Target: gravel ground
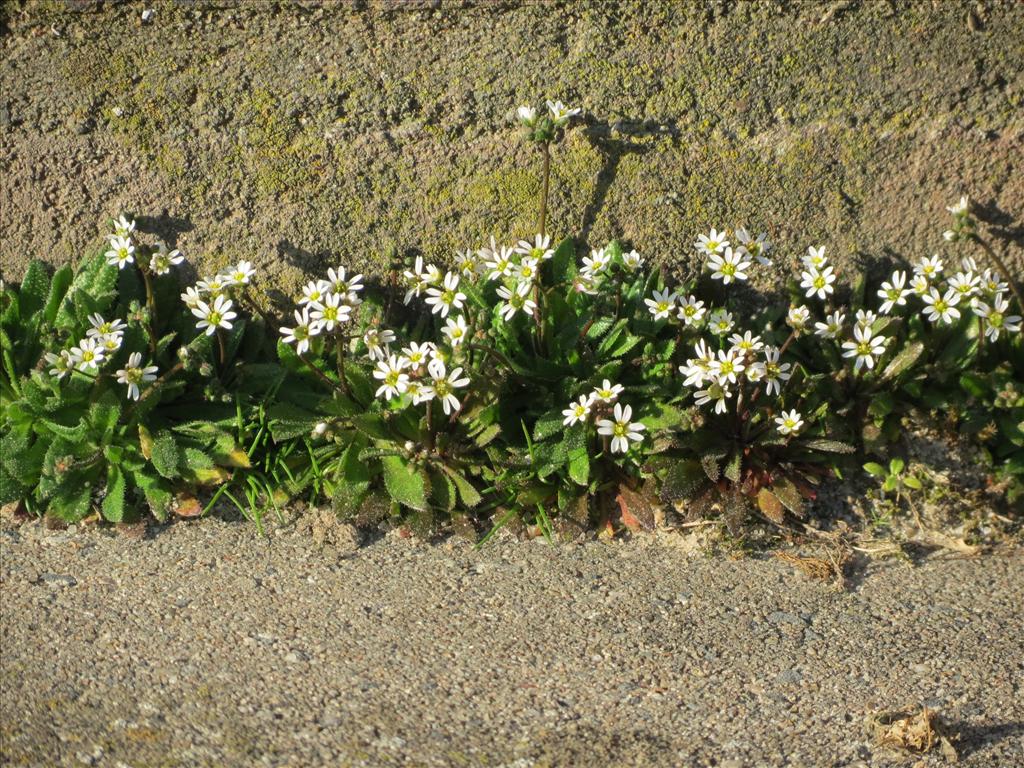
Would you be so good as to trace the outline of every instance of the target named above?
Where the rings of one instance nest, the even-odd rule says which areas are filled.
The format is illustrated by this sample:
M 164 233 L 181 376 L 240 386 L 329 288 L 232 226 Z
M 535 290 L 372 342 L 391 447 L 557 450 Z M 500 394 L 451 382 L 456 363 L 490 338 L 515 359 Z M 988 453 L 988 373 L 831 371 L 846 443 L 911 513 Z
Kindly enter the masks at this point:
M 875 747 L 864 728 L 866 714 L 914 703 L 936 707 L 955 732 L 963 766 L 1024 765 L 1024 620 L 1020 608 L 1024 563 L 1017 554 L 968 559 L 934 556 L 919 563 L 873 562 L 860 569 L 844 593 L 811 581 L 774 558 L 714 559 L 680 545 L 678 536 L 554 547 L 500 540 L 478 551 L 456 539 L 429 546 L 391 534 L 356 550 L 335 533 L 320 547 L 301 525 L 260 536 L 247 524 L 208 520 L 158 529 L 48 531 L 34 522 L 2 530 L 2 761 L 3 765 L 194 766 L 274 765 L 577 766 L 644 765 L 745 766 L 870 766 L 896 764 L 906 759 Z M 922 765 L 943 764 L 930 754 Z

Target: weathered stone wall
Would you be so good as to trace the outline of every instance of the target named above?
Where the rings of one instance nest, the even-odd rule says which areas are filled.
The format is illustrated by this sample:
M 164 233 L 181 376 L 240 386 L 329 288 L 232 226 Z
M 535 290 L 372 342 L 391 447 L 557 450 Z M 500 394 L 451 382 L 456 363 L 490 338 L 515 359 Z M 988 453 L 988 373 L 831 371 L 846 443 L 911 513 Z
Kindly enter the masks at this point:
M 206 268 L 248 257 L 282 288 L 337 260 L 379 270 L 392 249 L 443 259 L 458 249 L 531 234 L 535 227 L 540 162 L 512 124 L 515 105 L 554 97 L 584 108 L 586 114 L 555 151 L 551 224 L 557 234 L 582 233 L 594 245 L 620 235 L 645 255 L 685 267 L 696 235 L 711 226 L 738 223 L 769 232 L 785 258 L 756 282 L 769 287 L 811 243 L 823 243 L 847 270 L 879 258 L 912 257 L 943 250 L 944 206 L 969 191 L 996 226 L 998 244 L 1018 265 L 1024 204 L 1024 2 L 771 2 L 383 3 L 155 2 L 152 23 L 140 22 L 141 3 L 6 2 L 0 106 L 3 176 L 0 192 L 0 265 L 15 279 L 31 255 L 57 262 L 77 259 L 100 245 L 106 218 L 128 209 Z

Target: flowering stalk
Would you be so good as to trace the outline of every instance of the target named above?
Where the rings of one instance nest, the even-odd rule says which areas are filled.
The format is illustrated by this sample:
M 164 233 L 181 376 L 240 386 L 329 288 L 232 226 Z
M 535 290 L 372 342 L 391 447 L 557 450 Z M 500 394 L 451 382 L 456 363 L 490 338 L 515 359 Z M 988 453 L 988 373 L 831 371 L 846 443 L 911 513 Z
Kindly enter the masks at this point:
M 546 234 L 546 225 L 547 207 L 549 188 L 550 164 L 550 141 L 546 141 L 542 142 L 543 157 L 542 186 L 540 204 L 539 223 L 539 227 L 538 231 L 542 236 Z
M 1017 300 L 1019 309 L 1024 309 L 1024 299 L 1015 281 L 1012 276 L 1012 273 L 1000 256 L 999 257 L 989 243 L 975 232 L 972 232 L 969 236 L 971 240 L 977 244 L 984 250 L 986 254 L 997 266 L 1006 280 L 1009 287 Z

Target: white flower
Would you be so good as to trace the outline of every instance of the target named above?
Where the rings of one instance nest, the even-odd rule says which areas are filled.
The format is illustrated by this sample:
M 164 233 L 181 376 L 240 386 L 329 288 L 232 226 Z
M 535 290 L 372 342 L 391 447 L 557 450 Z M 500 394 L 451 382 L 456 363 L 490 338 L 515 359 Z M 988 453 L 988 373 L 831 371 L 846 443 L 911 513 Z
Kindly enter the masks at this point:
M 815 335 L 825 339 L 836 339 L 841 335 L 845 316 L 841 311 L 836 311 L 831 314 L 826 316 L 826 323 L 818 322 L 815 323 Z
M 189 309 L 196 307 L 203 300 L 203 295 L 197 287 L 190 287 L 179 296 Z
M 460 315 L 454 319 L 448 318 L 445 326 L 442 330 L 442 333 L 447 336 L 452 347 L 459 346 L 467 338 L 468 328 L 464 316 Z
M 80 341 L 78 346 L 72 347 L 69 354 L 70 361 L 74 366 L 79 368 L 84 371 L 89 369 L 96 370 L 103 361 L 105 356 L 105 350 L 97 340 L 92 338 L 87 338 Z
M 593 402 L 600 401 L 606 403 L 611 403 L 615 401 L 624 388 L 621 384 L 611 384 L 610 380 L 604 379 L 601 386 L 597 387 L 589 396 Z
M 679 299 L 679 309 L 676 317 L 687 326 L 695 325 L 701 321 L 706 311 L 704 307 L 704 302 L 696 299 L 697 298 L 692 295 Z
M 1001 276 L 990 269 L 986 269 L 982 274 L 981 279 L 981 289 L 990 296 L 1003 293 L 1008 290 L 1007 282 L 1003 282 Z
M 633 271 L 643 266 L 644 260 L 636 250 L 632 250 L 621 255 L 622 263 L 628 270 Z
M 856 312 L 856 320 L 855 325 L 858 327 L 868 329 L 872 328 L 877 319 L 877 315 L 870 310 L 861 309 Z
M 122 336 L 127 325 L 119 319 L 114 319 L 110 321 L 105 321 L 100 314 L 96 313 L 88 317 L 91 326 L 86 332 L 87 337 L 93 338 L 99 340 L 108 336 Z
M 232 329 L 231 320 L 238 316 L 232 309 L 232 302 L 223 296 L 217 296 L 211 305 L 201 301 L 191 311 L 199 320 L 196 327 L 200 330 L 205 329 L 206 335 L 212 335 L 217 328 Z
M 783 410 L 782 414 L 774 419 L 778 430 L 783 435 L 788 435 L 796 433 L 803 425 L 802 415 L 794 409 L 787 412 Z
M 863 366 L 870 370 L 874 367 L 875 358 L 884 353 L 886 339 L 880 335 L 873 338 L 871 328 L 857 325 L 854 328 L 854 340 L 847 341 L 842 344 L 844 358 L 855 358 L 854 371 L 858 373 Z
M 963 298 L 969 297 L 979 292 L 979 287 L 981 283 L 981 277 L 970 272 L 959 272 L 948 280 L 948 288 L 956 291 Z
M 428 366 L 428 372 L 433 380 L 431 387 L 435 396 L 442 401 L 442 405 L 446 415 L 450 415 L 453 410 L 459 409 L 460 403 L 454 393 L 454 389 L 466 387 L 470 382 L 469 378 L 459 378 L 462 373 L 462 368 L 458 367 L 447 374 L 445 364 L 440 360 L 433 360 Z
M 912 292 L 916 295 L 922 297 L 928 293 L 930 286 L 928 278 L 925 276 L 917 273 L 912 279 L 910 284 Z
M 200 292 L 210 294 L 211 298 L 215 298 L 221 294 L 229 287 L 223 275 L 215 275 L 215 276 L 203 279 L 198 281 L 196 287 Z
M 437 347 L 431 342 L 426 342 L 422 344 L 412 342 L 402 349 L 402 354 L 408 361 L 410 370 L 416 372 L 428 363 L 431 353 Z
M 960 296 L 954 289 L 949 289 L 941 296 L 935 288 L 931 288 L 928 294 L 921 296 L 926 305 L 924 311 L 925 315 L 931 322 L 936 323 L 941 320 L 945 324 L 951 324 L 960 317 L 960 312 L 956 305 L 960 302 Z
M 610 264 L 610 260 L 606 253 L 605 248 L 599 249 L 592 249 L 590 257 L 583 257 L 583 266 L 580 271 L 586 278 L 595 278 L 606 270 Z
M 963 194 L 958 202 L 952 206 L 948 206 L 947 210 L 955 216 L 958 216 L 967 213 L 969 208 L 969 197 Z
M 395 341 L 395 333 L 389 330 L 382 330 L 374 328 L 370 328 L 365 333 L 363 337 L 363 341 L 367 348 L 367 354 L 371 359 L 382 360 L 386 359 L 387 355 L 387 345 Z
M 710 373 L 720 384 L 724 385 L 737 383 L 738 376 L 745 368 L 742 356 L 737 354 L 734 350 L 719 350 L 717 359 L 713 360 L 709 365 Z
M 586 274 L 578 274 L 573 279 L 573 291 L 577 293 L 582 293 L 588 295 L 593 295 L 597 294 L 597 288 L 595 279 L 591 276 Z
M 880 289 L 876 294 L 884 300 L 879 309 L 882 314 L 888 314 L 892 310 L 893 306 L 904 306 L 906 303 L 906 297 L 911 291 L 905 288 L 907 276 L 905 272 L 897 270 L 893 272 L 889 282 L 883 282 Z
M 591 396 L 581 395 L 578 401 L 571 402 L 568 408 L 565 409 L 561 412 L 564 417 L 563 426 L 571 426 L 579 422 L 585 421 L 590 414 L 593 401 Z
M 726 247 L 723 254 L 712 254 L 708 261 L 708 267 L 712 274 L 712 279 L 720 279 L 725 286 L 736 280 L 748 280 L 746 270 L 753 262 L 744 259 L 745 251 Z
M 726 334 L 732 330 L 733 326 L 733 315 L 724 309 L 719 309 L 711 312 L 709 319 L 709 328 L 712 333 L 721 336 Z
M 74 365 L 69 354 L 66 350 L 61 350 L 60 354 L 55 354 L 47 352 L 44 355 L 46 362 L 53 367 L 49 370 L 49 374 L 59 380 L 70 373 L 73 369 Z
M 468 279 L 473 277 L 476 273 L 478 265 L 477 257 L 472 250 L 466 249 L 465 251 L 457 252 L 455 267 L 460 276 Z
M 760 265 L 767 266 L 771 266 L 772 260 L 766 256 L 772 247 L 771 243 L 767 240 L 767 235 L 764 233 L 759 234 L 756 239 L 752 237 L 744 227 L 738 227 L 735 232 L 737 239 L 747 252 L 757 260 Z
M 309 306 L 294 310 L 295 326 L 291 328 L 280 326 L 279 331 L 284 337 L 283 341 L 290 344 L 295 342 L 297 355 L 303 355 L 309 348 L 312 337 L 320 334 L 321 326 L 319 322 L 311 318 Z
M 382 360 L 378 362 L 376 368 L 373 372 L 373 377 L 381 381 L 381 385 L 376 391 L 375 396 L 384 395 L 385 399 L 389 400 L 393 397 L 397 397 L 408 391 L 409 377 L 405 371 L 409 366 L 409 362 L 406 358 L 390 355 L 386 361 Z
M 617 402 L 613 410 L 613 420 L 601 419 L 596 422 L 598 434 L 612 437 L 611 446 L 612 453 L 618 452 L 625 453 L 629 450 L 630 441 L 639 442 L 643 440 L 642 432 L 646 426 L 641 423 L 631 423 L 632 411 L 629 405 L 623 406 Z
M 824 299 L 830 294 L 834 292 L 833 284 L 836 280 L 836 277 L 831 266 L 826 266 L 822 269 L 811 265 L 806 271 L 801 272 L 801 282 L 800 286 L 807 289 L 805 296 L 810 297 L 816 295 L 820 299 Z
M 695 401 L 698 405 L 703 405 L 711 401 L 715 402 L 714 413 L 724 413 L 727 409 L 727 401 L 731 396 L 731 392 L 722 384 L 713 380 L 705 390 L 699 390 L 694 393 Z
M 720 232 L 713 228 L 708 235 L 700 234 L 694 246 L 698 251 L 708 256 L 712 256 L 719 253 L 730 244 L 726 237 L 724 230 Z
M 787 323 L 796 331 L 803 331 L 810 319 L 810 312 L 808 308 L 804 306 L 791 306 L 787 315 Z
M 233 284 L 242 285 L 249 285 L 251 278 L 255 275 L 256 271 L 250 261 L 242 260 L 235 265 L 231 267 L 226 271 L 225 276 L 229 278 Z
M 562 127 L 567 124 L 572 117 L 580 113 L 580 108 L 568 108 L 560 101 L 553 101 L 548 100 L 546 104 L 550 113 L 552 120 L 557 127 Z
M 680 366 L 679 370 L 685 377 L 684 386 L 702 386 L 705 380 L 711 378 L 710 366 L 715 359 L 715 353 L 707 346 L 705 341 L 701 339 L 694 345 L 695 358 L 687 359 L 685 366 Z
M 171 266 L 180 264 L 185 260 L 178 249 L 168 251 L 166 244 L 162 241 L 158 241 L 155 252 L 151 256 L 149 268 L 152 273 L 158 275 L 164 275 L 169 273 Z
M 807 254 L 801 258 L 803 265 L 809 269 L 820 269 L 825 266 L 828 260 L 824 253 L 826 248 L 823 246 L 816 248 L 809 245 Z
M 422 256 L 417 256 L 413 270 L 406 270 L 402 273 L 407 282 L 408 290 L 404 298 L 404 303 L 408 304 L 413 296 L 419 297 L 422 292 L 428 288 L 430 284 L 426 275 L 423 271 L 423 261 Z
M 127 237 L 116 235 L 110 238 L 110 249 L 105 253 L 105 257 L 108 264 L 116 266 L 122 270 L 126 265 L 134 262 L 135 247 Z
M 126 368 L 116 371 L 117 382 L 128 385 L 128 397 L 133 400 L 138 400 L 140 396 L 139 384 L 155 381 L 158 368 L 154 366 L 142 366 L 142 355 L 138 352 L 132 352 L 129 358 Z
M 937 277 L 944 270 L 944 265 L 941 259 L 936 254 L 930 258 L 922 258 L 914 267 L 915 274 L 924 276 L 930 279 Z
M 120 349 L 123 339 L 123 335 L 118 333 L 100 336 L 95 339 L 104 349 L 108 356 L 112 355 Z
M 529 298 L 532 288 L 531 283 L 523 282 L 518 284 L 514 289 L 504 286 L 498 288 L 497 295 L 506 301 L 500 308 L 500 313 L 505 321 L 509 321 L 520 309 L 526 314 L 532 316 L 537 304 Z
M 1005 314 L 1009 308 L 1009 303 L 1003 296 L 997 294 L 991 306 L 979 300 L 975 301 L 972 308 L 975 314 L 986 321 L 987 325 L 985 333 L 993 342 L 997 339 L 1002 331 L 1015 333 L 1021 330 L 1021 316 L 1015 315 L 1008 316 Z
M 533 242 L 526 240 L 519 240 L 514 250 L 514 252 L 532 259 L 536 262 L 552 259 L 554 252 L 550 247 L 551 239 L 549 235 L 545 235 L 537 234 Z
M 341 266 L 335 268 L 329 268 L 327 274 L 328 291 L 344 296 L 351 294 L 355 294 L 362 290 L 363 286 L 361 282 L 363 275 L 359 274 L 349 277 L 347 276 L 345 267 Z M 422 265 L 422 258 L 418 257 L 418 264 Z M 406 271 L 404 275 L 408 276 L 410 272 Z
M 945 230 L 942 235 L 945 241 L 953 241 L 956 237 L 956 232 L 953 230 Z
M 321 303 L 314 305 L 309 305 L 315 307 L 310 315 L 324 331 L 333 332 L 335 326 L 350 320 L 352 308 L 342 302 L 342 297 L 334 293 L 328 293 L 323 296 Z
M 536 259 L 524 257 L 516 267 L 513 272 L 513 276 L 522 283 L 532 283 L 536 278 L 538 270 L 538 263 Z
M 325 422 L 319 422 L 314 425 L 311 431 L 311 437 L 322 437 L 327 431 L 329 425 Z
M 765 381 L 767 395 L 781 394 L 781 382 L 788 381 L 791 377 L 791 363 L 779 363 L 780 351 L 777 347 L 768 347 L 764 348 L 765 361 L 754 363 L 747 371 L 748 378 L 752 381 Z
M 410 396 L 414 405 L 418 405 L 422 403 L 434 399 L 435 395 L 434 391 L 432 387 L 416 380 L 410 380 L 407 385 L 406 394 Z
M 645 299 L 645 303 L 653 316 L 654 320 L 662 320 L 667 318 L 676 305 L 677 294 L 666 289 L 660 292 L 656 290 L 653 293 L 653 298 Z
M 118 237 L 129 238 L 134 232 L 136 228 L 136 222 L 133 220 L 129 220 L 123 213 L 118 219 L 114 221 L 114 235 Z
M 978 266 L 976 260 L 972 257 L 966 256 L 961 258 L 961 267 L 964 272 L 978 273 Z
M 297 303 L 301 306 L 304 305 L 309 305 L 314 308 L 320 305 L 325 294 L 331 290 L 332 286 L 326 280 L 310 281 L 302 287 L 302 294 Z
M 497 250 L 492 252 L 491 257 L 485 264 L 486 269 L 490 270 L 487 276 L 487 280 L 495 280 L 511 276 L 513 270 L 515 265 L 512 258 L 513 252 L 510 248 L 502 246 Z
M 747 331 L 742 335 L 736 333 L 728 339 L 734 350 L 745 354 L 752 351 L 760 350 L 764 345 L 759 336 L 753 336 L 751 331 Z
M 521 122 L 528 127 L 532 127 L 535 123 L 537 118 L 537 111 L 534 107 L 526 105 L 517 107 L 517 116 L 520 121 Z

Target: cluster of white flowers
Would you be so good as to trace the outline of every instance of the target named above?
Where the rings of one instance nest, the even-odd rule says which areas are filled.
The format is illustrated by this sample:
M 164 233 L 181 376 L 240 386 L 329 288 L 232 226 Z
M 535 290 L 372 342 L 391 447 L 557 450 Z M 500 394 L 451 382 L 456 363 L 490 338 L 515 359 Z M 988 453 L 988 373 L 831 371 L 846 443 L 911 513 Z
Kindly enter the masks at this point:
M 556 128 L 564 127 L 571 118 L 579 114 L 581 110 L 577 108 L 569 108 L 560 101 L 547 100 L 546 104 L 551 121 Z M 521 123 L 529 128 L 534 127 L 541 115 L 534 106 L 524 105 L 517 108 L 517 116 Z
M 772 263 L 767 254 L 773 249 L 764 232 L 754 238 L 743 226 L 735 228 L 732 232 L 712 228 L 709 233 L 699 235 L 694 245 L 698 252 L 708 257 L 706 264 L 713 280 L 719 280 L 725 285 L 738 281 L 748 281 L 748 270 L 755 261 L 765 267 Z
M 568 407 L 561 412 L 564 417 L 563 425 L 568 426 L 587 421 L 593 412 L 603 406 L 605 411 L 614 404 L 610 414 L 612 418 L 597 418 L 595 424 L 599 435 L 611 437 L 610 450 L 614 453 L 627 453 L 631 442 L 639 442 L 643 440 L 644 423 L 632 421 L 632 407 L 616 402 L 623 389 L 621 384 L 613 384 L 606 378 L 602 384 L 587 395 L 581 395 L 578 400 L 570 403 Z
M 105 254 L 106 262 L 121 269 L 135 262 L 137 248 L 133 240 L 136 229 L 136 222 L 122 214 L 114 223 L 114 232 L 108 236 L 110 248 Z M 148 264 L 149 272 L 156 275 L 163 275 L 169 273 L 171 266 L 182 264 L 184 258 L 178 249 L 170 250 L 162 240 L 158 240 L 156 245 L 152 250 Z
M 456 367 L 449 371 L 443 350 L 432 343 L 428 342 L 421 345 L 413 343 L 403 349 L 401 355 L 388 354 L 386 358 L 378 361 L 372 376 L 380 382 L 375 394 L 388 400 L 406 395 L 417 405 L 437 399 L 441 402 L 445 414 L 450 415 L 462 406 L 455 391 L 469 386 L 470 379 L 463 375 L 463 367 Z
M 197 328 L 212 336 L 219 328 L 230 330 L 237 313 L 234 309 L 233 293 L 249 284 L 256 271 L 249 261 L 242 260 L 222 272 L 210 277 L 205 277 L 197 282 L 195 286 L 187 288 L 180 296 L 182 300 L 198 320 Z
M 56 354 L 48 352 L 43 356 L 50 367 L 49 374 L 59 380 L 69 375 L 76 369 L 86 373 L 95 373 L 121 349 L 126 325 L 121 319 L 106 320 L 99 313 L 89 316 L 90 327 L 85 337 L 69 350 L 62 350 Z M 134 401 L 140 398 L 140 384 L 156 380 L 156 366 L 143 366 L 141 353 L 132 352 L 125 368 L 116 371 L 117 382 L 128 385 L 128 397 Z
M 333 333 L 351 320 L 353 311 L 363 302 L 359 294 L 364 288 L 361 274 L 349 276 L 344 266 L 328 269 L 326 279 L 312 280 L 303 286 L 297 304 L 302 308 L 294 310 L 295 326 L 279 328 L 285 343 L 295 344 L 297 354 L 302 355 L 309 349 L 312 339 L 322 333 Z

